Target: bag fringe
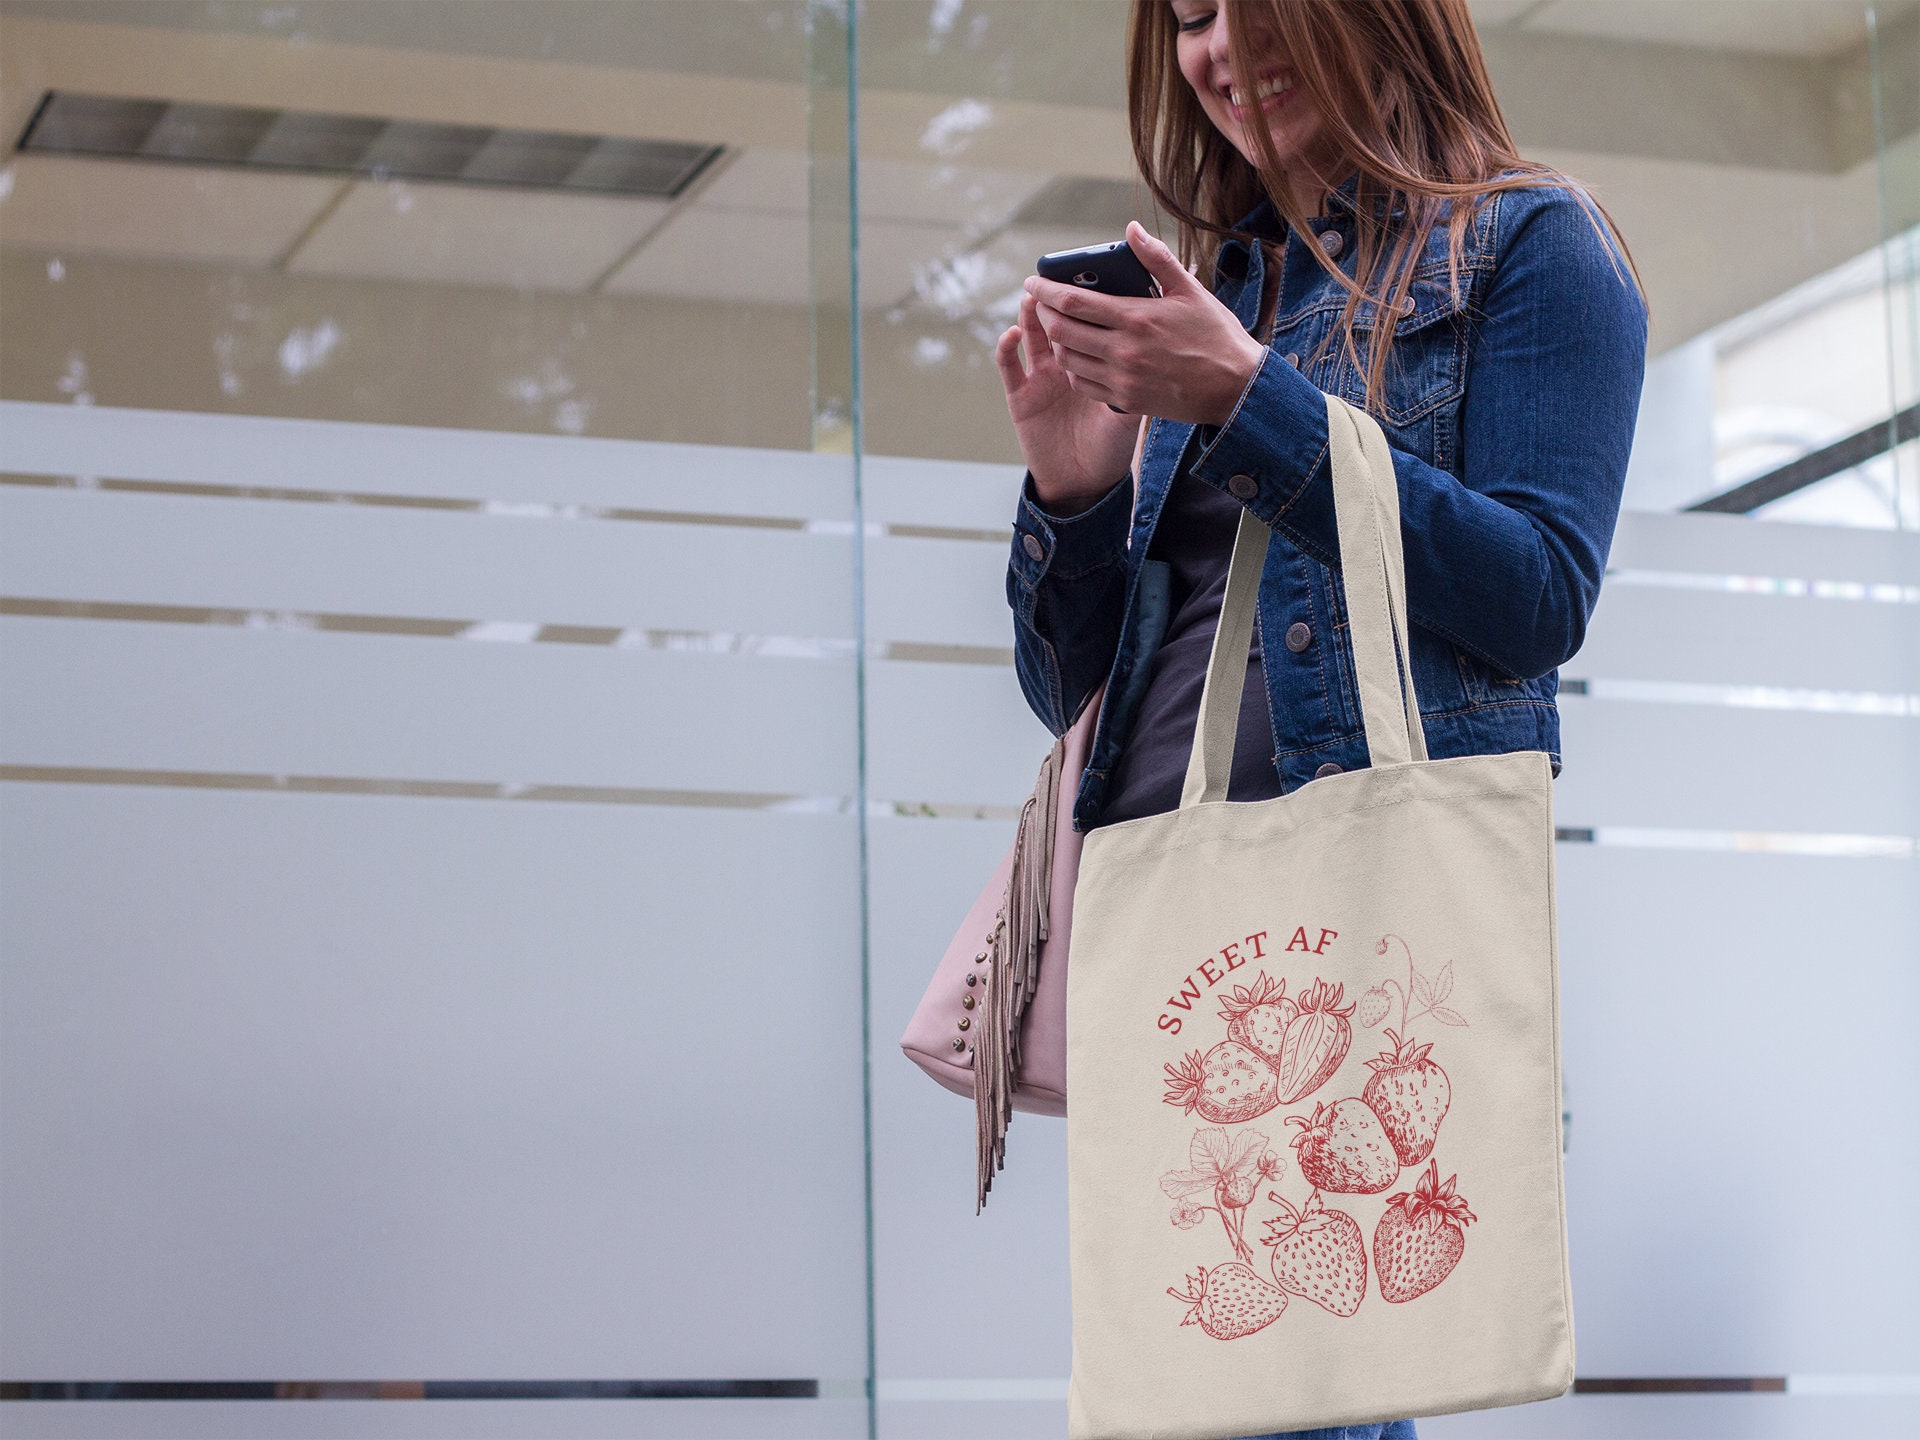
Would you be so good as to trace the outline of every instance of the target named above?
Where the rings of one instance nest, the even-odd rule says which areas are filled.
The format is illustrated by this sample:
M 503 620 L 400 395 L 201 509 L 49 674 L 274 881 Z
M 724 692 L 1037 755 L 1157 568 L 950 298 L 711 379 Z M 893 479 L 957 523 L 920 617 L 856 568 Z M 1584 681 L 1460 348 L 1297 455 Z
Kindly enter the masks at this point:
M 1053 855 L 1066 739 L 1063 735 L 1043 761 L 1034 790 L 1022 807 L 1006 894 L 978 962 L 984 967 L 985 988 L 973 1050 L 973 1088 L 976 1111 L 977 1215 L 982 1211 L 995 1172 L 1004 1168 L 1005 1136 L 1011 1119 L 1019 1069 L 1021 1022 L 1037 987 L 1042 949 L 1048 937 Z

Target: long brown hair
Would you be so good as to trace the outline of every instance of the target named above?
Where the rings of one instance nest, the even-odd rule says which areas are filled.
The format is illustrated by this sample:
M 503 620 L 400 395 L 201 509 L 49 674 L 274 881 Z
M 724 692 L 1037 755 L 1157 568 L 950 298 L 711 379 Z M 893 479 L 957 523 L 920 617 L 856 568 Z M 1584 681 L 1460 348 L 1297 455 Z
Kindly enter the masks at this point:
M 1497 191 L 1546 185 L 1568 189 L 1586 202 L 1590 219 L 1633 265 L 1611 217 L 1569 176 L 1520 157 L 1494 93 L 1465 0 L 1217 0 L 1236 11 L 1228 36 L 1229 65 L 1235 77 L 1253 77 L 1266 57 L 1253 52 L 1262 35 L 1237 18 L 1246 15 L 1274 37 L 1343 163 L 1357 173 L 1355 276 L 1351 281 L 1317 245 L 1306 248 L 1349 295 L 1335 335 L 1364 377 L 1368 409 L 1378 411 L 1394 325 L 1356 326 L 1365 301 L 1382 317 L 1399 315 L 1435 224 L 1447 225 L 1450 282 L 1457 296 L 1464 236 L 1483 202 Z M 1132 146 L 1153 199 L 1178 222 L 1178 252 L 1184 263 L 1211 263 L 1210 250 L 1266 197 L 1297 232 L 1309 233 L 1267 128 L 1250 124 L 1259 163 L 1250 163 L 1212 123 L 1180 70 L 1176 50 L 1178 20 L 1169 0 L 1135 0 L 1128 33 L 1128 97 Z M 1374 331 L 1363 360 L 1356 327 Z

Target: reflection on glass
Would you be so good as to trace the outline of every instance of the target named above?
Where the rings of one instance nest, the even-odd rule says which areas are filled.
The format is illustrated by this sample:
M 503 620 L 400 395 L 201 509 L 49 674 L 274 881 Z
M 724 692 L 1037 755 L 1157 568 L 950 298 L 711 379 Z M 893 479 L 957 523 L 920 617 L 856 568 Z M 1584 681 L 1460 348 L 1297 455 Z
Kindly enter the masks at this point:
M 1 396 L 60 402 L 798 448 L 808 443 L 806 2 L 612 3 L 172 4 L 22 1 L 5 7 L 9 63 L 0 83 L 11 153 L 0 161 Z M 139 53 L 139 91 L 127 95 L 110 62 Z

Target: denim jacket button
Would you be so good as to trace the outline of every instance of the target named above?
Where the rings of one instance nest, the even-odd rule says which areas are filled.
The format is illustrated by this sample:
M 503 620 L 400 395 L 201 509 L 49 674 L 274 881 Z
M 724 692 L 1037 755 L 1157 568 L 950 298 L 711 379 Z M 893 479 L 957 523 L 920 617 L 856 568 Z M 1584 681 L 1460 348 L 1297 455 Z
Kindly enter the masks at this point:
M 1258 493 L 1258 482 L 1252 477 L 1245 474 L 1235 474 L 1228 479 L 1227 488 L 1231 495 L 1244 502 L 1253 500 Z
M 1286 363 L 1293 368 L 1298 369 L 1300 365 L 1300 358 L 1298 354 L 1293 352 L 1289 352 L 1285 356 Z
M 1327 762 L 1319 766 L 1314 773 L 1313 779 L 1320 779 L 1343 773 L 1343 767 L 1333 762 Z
M 1023 537 L 1022 546 L 1029 558 L 1037 562 L 1045 558 L 1046 550 L 1044 545 L 1038 537 L 1029 533 Z
M 1323 250 L 1329 258 L 1337 258 L 1344 247 L 1344 239 L 1339 231 L 1330 229 L 1319 234 L 1318 239 Z
M 1312 629 L 1306 622 L 1293 622 L 1285 632 L 1284 639 L 1287 648 L 1294 653 L 1300 653 L 1306 650 L 1312 641 Z

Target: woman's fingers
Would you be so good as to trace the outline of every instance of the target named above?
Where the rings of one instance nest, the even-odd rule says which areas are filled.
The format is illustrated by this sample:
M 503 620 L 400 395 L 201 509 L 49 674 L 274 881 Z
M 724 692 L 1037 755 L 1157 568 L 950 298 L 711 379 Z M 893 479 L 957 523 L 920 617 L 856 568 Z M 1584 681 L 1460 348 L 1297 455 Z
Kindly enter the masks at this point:
M 998 337 L 994 350 L 994 359 L 1002 380 L 1004 389 L 1009 395 L 1017 391 L 1026 379 L 1026 373 L 1020 359 L 1019 348 L 1022 332 L 1021 327 L 1017 324 L 1011 326 Z
M 1097 380 L 1104 384 L 1111 384 L 1116 366 L 1104 357 L 1077 350 L 1069 346 L 1056 343 L 1053 347 L 1053 355 L 1059 366 L 1070 375 Z
M 1186 293 L 1207 294 L 1206 290 L 1180 262 L 1174 252 L 1137 222 L 1132 220 L 1127 226 L 1126 243 L 1160 286 L 1164 297 Z
M 1034 296 L 1029 293 L 1022 296 L 1019 312 L 1019 324 L 1026 347 L 1029 367 L 1039 364 L 1042 358 L 1049 354 L 1049 339 L 1040 321 Z
M 1109 386 L 1083 373 L 1067 370 L 1067 383 L 1075 392 L 1088 398 L 1117 405 L 1117 398 L 1115 393 Z
M 1038 307 L 1046 335 L 1053 343 L 1084 354 L 1105 358 L 1110 357 L 1119 332 L 1080 320 L 1055 310 L 1043 301 Z
M 1080 287 L 1030 276 L 1026 283 L 1028 294 L 1055 311 L 1075 317 L 1094 325 L 1110 328 L 1124 323 L 1126 308 L 1141 303 L 1137 297 L 1114 297 Z

